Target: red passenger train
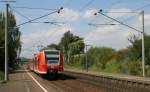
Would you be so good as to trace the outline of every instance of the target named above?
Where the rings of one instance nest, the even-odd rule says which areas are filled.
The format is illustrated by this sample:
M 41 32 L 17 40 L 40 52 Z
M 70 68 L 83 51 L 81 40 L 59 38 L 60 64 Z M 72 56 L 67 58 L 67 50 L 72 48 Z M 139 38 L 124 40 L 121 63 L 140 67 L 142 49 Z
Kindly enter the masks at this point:
M 64 60 L 63 55 L 59 50 L 52 50 L 48 49 L 50 50 L 43 50 L 39 51 L 39 53 L 33 56 L 33 57 L 30 64 L 30 69 L 35 72 L 39 74 L 45 75 L 54 74 L 58 74 L 58 72 L 63 71 L 63 67 L 64 69 L 63 64 Z

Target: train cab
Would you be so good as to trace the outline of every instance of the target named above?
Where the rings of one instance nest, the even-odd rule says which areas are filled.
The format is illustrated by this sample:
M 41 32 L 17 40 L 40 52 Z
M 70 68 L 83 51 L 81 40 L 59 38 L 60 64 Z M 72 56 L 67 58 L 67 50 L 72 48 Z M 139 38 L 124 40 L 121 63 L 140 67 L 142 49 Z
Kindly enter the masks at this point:
M 32 63 L 33 61 L 33 65 L 32 67 L 33 71 L 39 74 L 49 74 L 53 73 L 56 74 L 61 71 L 63 71 L 63 64 L 64 60 L 63 55 L 59 50 L 41 50 L 36 56 L 35 55 L 33 59 Z

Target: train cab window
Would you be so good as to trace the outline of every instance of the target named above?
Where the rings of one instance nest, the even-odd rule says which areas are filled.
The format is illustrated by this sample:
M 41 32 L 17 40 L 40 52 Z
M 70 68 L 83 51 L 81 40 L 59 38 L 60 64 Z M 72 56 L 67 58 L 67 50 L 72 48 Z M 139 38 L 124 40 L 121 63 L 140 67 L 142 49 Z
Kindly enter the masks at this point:
M 55 65 L 59 63 L 59 51 L 49 51 L 45 52 L 45 54 L 46 60 L 48 65 Z

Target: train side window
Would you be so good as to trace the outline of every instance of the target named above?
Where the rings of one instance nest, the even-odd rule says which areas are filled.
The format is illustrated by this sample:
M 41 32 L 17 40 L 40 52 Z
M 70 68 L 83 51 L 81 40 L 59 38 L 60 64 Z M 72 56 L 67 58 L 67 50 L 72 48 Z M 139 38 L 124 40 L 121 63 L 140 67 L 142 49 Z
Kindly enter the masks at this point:
M 38 65 L 38 58 L 35 58 L 35 65 Z

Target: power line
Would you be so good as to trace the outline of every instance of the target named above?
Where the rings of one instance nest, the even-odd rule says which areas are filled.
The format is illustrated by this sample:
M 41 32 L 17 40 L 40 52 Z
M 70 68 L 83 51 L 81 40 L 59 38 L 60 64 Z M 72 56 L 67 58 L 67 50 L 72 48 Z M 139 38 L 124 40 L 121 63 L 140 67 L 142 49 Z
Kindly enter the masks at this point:
M 133 11 L 137 11 L 150 6 L 150 2 L 149 4 L 147 4 L 139 8 L 133 10 Z
M 25 22 L 18 25 L 17 26 L 17 27 L 28 23 L 42 18 L 52 14 L 55 13 L 60 13 L 60 12 L 63 8 L 62 6 L 61 8 L 57 10 L 44 15 L 30 20 Z
M 111 13 L 121 13 L 119 14 L 124 13 L 136 14 L 140 12 L 132 11 L 130 12 L 102 12 L 104 13 L 108 13 L 106 14 Z M 121 21 L 126 21 L 136 16 L 134 15 L 132 16 L 131 16 Z M 114 21 L 108 21 L 110 22 L 106 22 L 105 24 L 109 24 L 113 22 Z
M 131 11 L 136 13 L 136 11 L 137 11 L 150 6 L 150 2 L 149 4 L 147 4 L 143 6 L 133 10 L 134 11 Z M 135 16 L 130 16 L 132 17 L 129 17 L 122 21 L 126 21 L 134 17 Z M 112 23 L 112 21 L 108 22 L 106 23 Z M 119 12 L 118 11 L 118 13 L 119 13 Z
M 30 9 L 35 10 L 48 10 L 46 11 L 52 10 L 56 10 L 58 9 L 53 9 L 45 8 L 41 8 L 29 7 L 23 7 L 15 6 L 11 6 L 14 8 L 27 9 L 28 9 L 32 10 Z
M 9 6 L 10 9 L 18 14 L 28 20 L 29 20 L 31 19 L 21 13 L 17 11 Z
M 9 3 L 7 2 L 12 3 L 16 2 L 17 1 L 7 0 L 4 0 L 0 1 L 0 2 Z
M 103 13 L 108 13 L 106 14 L 111 13 L 133 13 L 131 14 L 136 13 L 137 14 L 139 12 L 133 12 L 135 11 L 131 12 L 133 11 L 129 12 L 118 12 L 114 11 L 110 12 L 105 11 L 107 12 L 104 11 Z
M 61 6 L 69 6 L 71 1 L 73 0 L 61 0 L 63 1 L 67 1 Z
M 109 5 L 114 5 L 118 4 L 123 0 L 118 0 L 114 2 Z M 108 12 L 104 12 L 104 13 L 108 13 Z M 123 12 L 121 13 L 125 13 L 127 12 Z M 110 12 L 110 13 L 114 13 L 113 12 Z M 118 12 L 114 12 L 115 13 L 116 13 Z M 110 8 L 111 8 L 111 7 L 110 6 Z M 112 22 L 112 21 L 111 20 L 111 22 Z M 109 25 L 109 22 L 108 23 Z M 89 24 L 88 23 L 88 25 L 89 25 Z
M 63 22 L 51 22 L 48 21 L 44 22 L 29 22 L 32 23 L 49 23 L 53 24 L 57 23 L 62 24 L 66 24 Z
M 31 23 L 40 23 L 51 24 L 59 26 L 62 26 L 58 24 L 66 24 L 63 22 L 51 22 L 47 21 L 45 22 L 28 22 Z M 27 19 L 28 20 L 32 20 L 30 18 L 22 14 L 11 7 L 9 7 L 10 9 L 18 14 L 23 17 Z
M 120 21 L 118 21 L 118 20 L 108 16 L 102 13 L 102 11 L 101 9 L 98 13 L 112 20 L 117 22 L 130 28 L 133 29 L 138 32 L 142 33 L 142 32 L 126 24 Z M 97 13 L 94 14 L 97 15 Z
M 28 22 L 31 23 L 39 23 L 48 24 L 52 24 L 58 26 L 62 26 L 59 24 L 66 24 L 63 22 L 51 22 L 48 21 L 44 22 Z
M 150 2 L 149 4 L 147 4 L 139 8 L 132 10 L 134 11 L 132 12 L 137 11 L 150 6 Z M 131 16 L 131 17 L 126 18 L 128 19 L 126 19 L 122 21 L 126 21 L 134 17 L 135 16 Z
M 112 5 L 114 5 L 119 3 L 123 0 L 119 0 L 117 1 L 112 3 Z
M 102 12 L 105 13 L 137 13 L 135 12 Z M 112 3 L 111 5 L 113 5 L 113 6 L 117 4 L 121 3 L 122 0 L 118 0 L 118 1 Z M 110 22 L 106 22 L 106 24 L 109 24 L 113 22 L 114 21 L 108 21 Z
M 84 5 L 80 10 L 83 10 L 84 9 L 94 2 L 94 0 L 89 0 L 89 2 Z
M 108 24 L 100 24 L 88 23 L 88 25 L 92 26 L 96 26 L 97 27 L 101 25 L 113 25 L 111 26 L 117 25 L 121 25 L 119 24 L 112 24 L 114 23 Z
M 113 5 L 113 6 L 120 3 L 122 0 L 118 0 L 118 1 L 112 3 L 109 5 Z M 111 6 L 110 8 L 112 8 Z

